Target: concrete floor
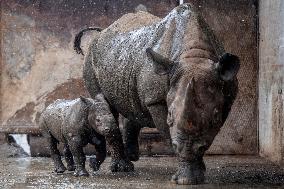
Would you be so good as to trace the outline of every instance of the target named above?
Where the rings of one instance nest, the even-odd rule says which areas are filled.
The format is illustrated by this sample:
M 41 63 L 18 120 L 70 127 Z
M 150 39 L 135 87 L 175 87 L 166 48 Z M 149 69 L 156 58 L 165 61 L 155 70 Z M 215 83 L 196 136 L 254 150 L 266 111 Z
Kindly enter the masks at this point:
M 238 188 L 284 188 L 284 167 L 281 168 L 259 157 L 243 156 L 207 156 L 205 160 L 207 167 L 206 184 L 195 186 L 180 186 L 169 183 L 171 176 L 176 170 L 177 161 L 175 157 L 143 157 L 137 162 L 135 162 L 135 172 L 131 173 L 111 173 L 108 169 L 110 157 L 104 162 L 100 171 L 95 176 L 91 176 L 87 178 L 75 178 L 70 171 L 60 175 L 53 174 L 53 165 L 50 158 L 7 158 L 1 159 L 0 166 L 0 188 L 16 188 L 20 189 L 27 188 L 83 188 L 112 188 L 123 189 L 127 188 L 131 189 L 138 188 L 153 188 L 157 189 L 162 188 L 168 189 L 173 188 L 179 189 L 196 188 L 229 188 L 233 189 Z

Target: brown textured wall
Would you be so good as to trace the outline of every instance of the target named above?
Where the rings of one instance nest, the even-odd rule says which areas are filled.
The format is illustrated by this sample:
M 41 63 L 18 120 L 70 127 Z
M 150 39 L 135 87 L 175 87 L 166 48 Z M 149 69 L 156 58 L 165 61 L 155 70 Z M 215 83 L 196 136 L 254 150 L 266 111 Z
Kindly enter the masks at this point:
M 74 35 L 82 28 L 89 26 L 98 26 L 105 28 L 125 13 L 132 12 L 138 7 L 146 7 L 148 11 L 155 15 L 163 17 L 177 4 L 175 0 L 150 1 L 144 0 L 108 0 L 104 1 L 94 0 L 64 0 L 60 1 L 52 0 L 40 0 L 36 1 L 20 0 L 1 0 L 1 38 L 3 42 L 1 46 L 1 65 L 1 108 L 2 112 L 0 119 L 2 127 L 16 126 L 35 126 L 37 120 L 41 110 L 54 100 L 58 98 L 74 98 L 80 95 L 87 95 L 81 78 L 81 74 L 83 57 L 74 53 L 72 45 Z M 224 44 L 227 50 L 240 56 L 242 63 L 241 70 L 238 76 L 240 81 L 240 94 L 233 108 L 233 112 L 210 149 L 210 153 L 241 154 L 251 154 L 257 152 L 256 103 L 256 73 L 257 69 L 256 56 L 256 28 L 254 18 L 256 10 L 252 0 L 193 0 L 192 3 L 199 8 L 207 21 Z M 83 41 L 83 46 L 85 49 L 92 34 L 91 31 Z M 157 143 L 153 142 L 153 149 L 157 149 Z

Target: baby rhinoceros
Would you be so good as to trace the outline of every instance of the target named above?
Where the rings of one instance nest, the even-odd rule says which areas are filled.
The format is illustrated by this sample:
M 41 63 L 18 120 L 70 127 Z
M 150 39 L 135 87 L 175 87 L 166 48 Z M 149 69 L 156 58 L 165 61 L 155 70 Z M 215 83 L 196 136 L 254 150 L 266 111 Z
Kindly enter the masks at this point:
M 93 99 L 81 97 L 74 100 L 70 100 L 58 99 L 44 110 L 41 115 L 39 124 L 42 135 L 47 138 L 51 156 L 54 162 L 56 173 L 63 173 L 66 169 L 61 160 L 60 153 L 56 146 L 60 142 L 64 143 L 64 149 L 63 151 L 67 165 L 67 171 L 75 171 L 74 176 L 87 176 L 89 175 L 85 168 L 86 157 L 83 151 L 83 147 L 89 143 L 94 145 L 96 149 L 96 158 L 90 158 L 90 167 L 95 171 L 97 171 L 104 160 L 106 156 L 106 147 L 105 138 L 95 131 L 96 125 L 89 122 L 87 117 L 94 111 L 90 110 L 95 106 Z

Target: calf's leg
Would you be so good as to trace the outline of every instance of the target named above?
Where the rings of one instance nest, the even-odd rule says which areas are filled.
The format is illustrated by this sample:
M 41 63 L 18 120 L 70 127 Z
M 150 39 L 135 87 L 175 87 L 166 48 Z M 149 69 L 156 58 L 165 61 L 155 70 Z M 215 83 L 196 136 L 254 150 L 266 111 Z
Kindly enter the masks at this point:
M 50 135 L 51 136 L 47 137 L 48 142 L 50 150 L 50 154 L 55 166 L 55 172 L 58 173 L 63 173 L 66 169 L 63 163 L 62 162 L 59 150 L 57 148 L 57 141 L 54 137 Z
M 63 151 L 66 163 L 67 163 L 67 170 L 70 171 L 74 171 L 75 169 L 74 163 L 73 156 L 69 148 L 68 144 L 65 144 L 64 147 Z
M 82 140 L 80 136 L 73 136 L 68 140 L 68 144 L 70 148 L 72 154 L 74 158 L 75 165 L 75 169 L 74 174 L 76 176 L 89 176 L 89 175 L 86 169 L 85 170 L 85 165 L 86 157 L 83 151 L 83 149 Z

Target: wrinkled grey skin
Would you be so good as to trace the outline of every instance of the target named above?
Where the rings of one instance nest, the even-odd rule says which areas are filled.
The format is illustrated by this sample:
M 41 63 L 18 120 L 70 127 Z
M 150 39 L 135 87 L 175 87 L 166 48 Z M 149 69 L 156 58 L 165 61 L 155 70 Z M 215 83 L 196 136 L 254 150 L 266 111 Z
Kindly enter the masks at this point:
M 85 168 L 85 162 L 86 158 L 82 148 L 89 143 L 94 145 L 96 149 L 96 157 L 90 158 L 90 167 L 95 171 L 97 171 L 104 160 L 106 156 L 106 147 L 105 138 L 93 129 L 97 126 L 88 123 L 88 116 L 90 109 L 93 109 L 94 103 L 92 99 L 81 97 L 74 100 L 68 100 L 58 99 L 52 104 L 51 104 L 42 112 L 39 124 L 42 135 L 48 140 L 48 144 L 50 149 L 51 157 L 54 161 L 56 173 L 63 173 L 66 169 L 61 160 L 60 154 L 57 148 L 57 144 L 60 142 L 64 143 L 64 154 L 67 165 L 67 170 L 74 171 L 74 176 L 87 176 L 89 175 Z
M 178 171 L 172 177 L 173 182 L 179 184 L 198 184 L 204 182 L 205 165 L 203 159 L 204 152 L 209 148 L 228 115 L 238 90 L 238 84 L 236 76 L 239 69 L 239 58 L 224 51 L 207 25 L 190 4 L 183 4 L 173 10 L 167 17 L 152 24 L 130 32 L 113 32 L 114 28 L 121 26 L 120 20 L 116 21 L 114 25 L 102 31 L 99 38 L 94 39 L 85 58 L 83 75 L 87 89 L 97 104 L 95 111 L 90 113 L 89 122 L 99 122 L 97 131 L 106 137 L 107 142 L 111 149 L 112 160 L 111 171 L 133 171 L 133 165 L 130 161 L 137 160 L 139 151 L 137 139 L 141 126 L 155 127 L 164 135 L 166 142 L 171 142 L 179 158 Z M 126 118 L 124 125 L 126 136 L 125 151 L 118 125 L 118 114 L 122 114 Z M 91 114 L 97 115 L 96 119 Z M 75 48 L 79 48 L 75 43 Z

